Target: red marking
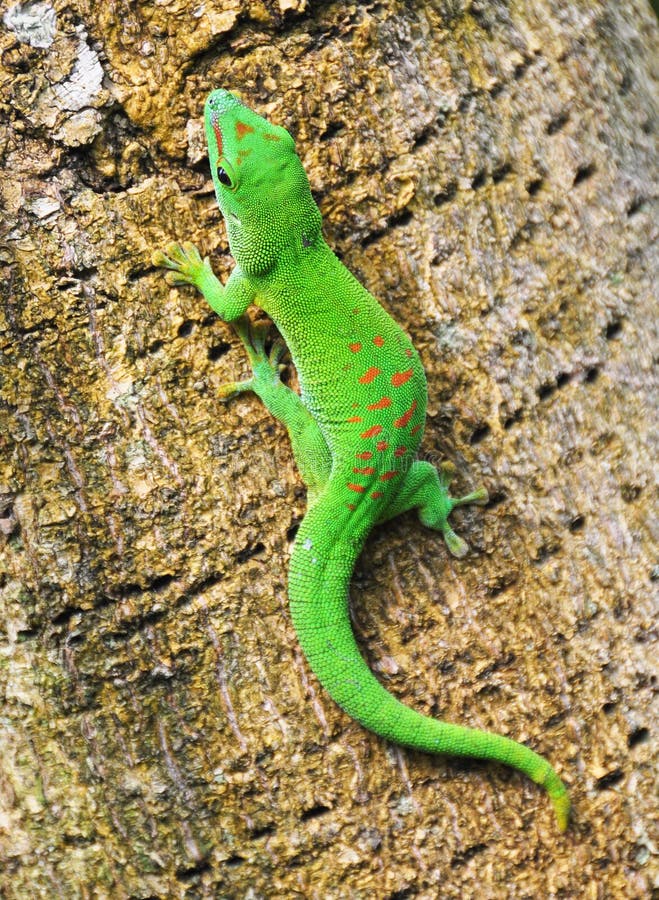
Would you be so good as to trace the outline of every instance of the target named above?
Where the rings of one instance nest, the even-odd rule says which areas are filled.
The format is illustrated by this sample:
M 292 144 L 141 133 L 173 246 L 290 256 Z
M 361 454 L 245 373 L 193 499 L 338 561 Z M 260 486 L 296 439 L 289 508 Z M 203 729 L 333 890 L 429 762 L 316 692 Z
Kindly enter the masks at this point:
M 222 156 L 223 148 L 223 143 L 222 134 L 219 125 L 218 121 L 212 121 L 212 125 L 216 140 L 217 148 L 218 158 Z
M 385 481 L 391 480 L 394 477 L 399 474 L 399 472 L 395 470 L 391 470 L 386 472 L 380 476 L 380 480 Z
M 362 417 L 360 416 L 351 416 L 353 417 L 349 417 L 346 421 L 349 423 L 358 423 L 362 421 Z
M 400 386 L 404 384 L 412 377 L 413 373 L 413 369 L 411 368 L 403 372 L 399 372 L 392 375 L 391 380 L 392 385 L 396 387 Z
M 354 504 L 350 503 L 348 503 L 347 506 L 349 510 L 354 511 L 356 508 Z
M 365 487 L 361 485 L 353 483 L 348 482 L 347 487 L 351 490 L 356 492 L 361 493 L 365 491 Z
M 384 344 L 384 339 L 380 336 L 378 335 L 374 337 L 373 342 L 377 347 L 382 347 Z
M 361 384 L 368 384 L 372 382 L 380 373 L 381 375 L 381 370 L 376 367 L 371 367 L 358 379 Z
M 375 473 L 375 469 L 370 466 L 368 467 L 357 467 L 353 468 L 353 473 L 358 474 L 368 475 L 372 475 Z
M 352 352 L 356 353 L 360 351 L 362 347 L 362 343 L 357 342 L 349 344 L 349 348 Z
M 388 449 L 389 445 L 387 441 L 382 440 L 378 442 L 376 446 L 376 450 L 380 451 L 380 452 L 385 450 Z
M 405 350 L 406 356 L 410 357 L 410 359 L 413 355 L 413 351 L 409 348 Z
M 371 498 L 373 499 L 377 499 L 383 496 L 384 495 L 382 491 L 376 491 L 371 494 Z
M 411 434 L 415 434 L 420 430 L 422 426 L 421 424 L 416 424 L 411 430 Z
M 374 425 L 361 434 L 361 438 L 368 438 L 373 437 L 379 434 L 382 430 L 382 425 Z
M 391 405 L 391 400 L 388 396 L 384 396 L 378 401 L 367 406 L 367 410 L 377 410 L 386 408 Z
M 418 401 L 414 400 L 408 410 L 402 415 L 397 419 L 393 423 L 396 428 L 402 428 L 406 426 L 409 422 L 417 407 L 417 402 Z
M 246 123 L 240 121 L 236 121 L 235 126 L 236 137 L 239 141 L 247 134 L 254 132 L 254 128 Z
M 370 451 L 363 451 L 365 452 L 360 452 L 356 453 L 356 457 L 360 459 L 367 460 L 371 459 L 373 455 L 374 454 Z
M 394 455 L 395 457 L 399 457 L 403 456 L 407 451 L 407 448 L 403 445 L 401 445 L 395 450 Z
M 359 315 L 360 311 L 360 309 L 356 308 L 352 310 L 352 313 L 355 315 Z
M 281 137 L 279 135 L 271 133 L 265 133 L 261 136 L 266 140 L 275 141 L 280 141 Z

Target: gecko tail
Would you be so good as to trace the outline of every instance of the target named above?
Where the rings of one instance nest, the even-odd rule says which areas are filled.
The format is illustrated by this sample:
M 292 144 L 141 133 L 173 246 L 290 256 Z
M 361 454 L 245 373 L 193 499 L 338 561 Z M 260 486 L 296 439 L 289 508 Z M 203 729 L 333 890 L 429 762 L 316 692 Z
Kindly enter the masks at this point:
M 300 645 L 313 672 L 337 704 L 366 728 L 393 742 L 424 751 L 500 762 L 518 770 L 546 789 L 553 804 L 559 829 L 564 831 L 568 823 L 570 803 L 566 787 L 547 761 L 528 747 L 501 735 L 452 724 L 426 716 L 401 703 L 381 685 L 362 658 L 351 628 L 348 606 L 348 590 L 353 568 L 369 529 L 366 522 L 361 533 L 354 527 L 348 527 L 336 513 L 336 505 L 329 503 L 327 488 L 309 510 L 299 529 L 290 564 L 289 591 L 291 614 Z

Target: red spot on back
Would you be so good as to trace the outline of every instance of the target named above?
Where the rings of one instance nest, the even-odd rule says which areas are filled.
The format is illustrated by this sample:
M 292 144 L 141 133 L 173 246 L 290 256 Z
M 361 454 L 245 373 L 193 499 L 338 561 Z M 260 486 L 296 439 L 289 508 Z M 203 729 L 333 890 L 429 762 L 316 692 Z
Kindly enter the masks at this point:
M 383 496 L 385 494 L 381 491 L 376 491 L 371 494 L 371 498 L 373 499 L 377 499 Z
M 417 424 L 412 428 L 410 433 L 412 434 L 416 434 L 421 428 L 422 426 L 421 424 Z
M 361 485 L 349 482 L 348 481 L 347 486 L 349 489 L 358 493 L 361 493 L 365 491 L 365 487 Z
M 373 338 L 373 343 L 378 347 L 382 347 L 384 344 L 384 340 L 381 336 L 377 335 Z
M 356 457 L 363 460 L 368 460 L 372 458 L 373 454 L 371 451 L 362 451 L 364 452 L 360 452 L 356 453 Z
M 409 422 L 416 409 L 418 401 L 414 400 L 408 410 L 402 415 L 397 419 L 393 423 L 396 428 L 402 428 L 406 426 Z
M 265 133 L 262 135 L 263 139 L 271 141 L 280 141 L 281 139 L 282 138 L 278 135 L 273 133 Z
M 368 438 L 373 437 L 379 434 L 382 430 L 382 425 L 374 425 L 361 434 L 361 438 Z
M 360 309 L 358 308 L 354 308 L 352 311 L 353 314 L 355 315 L 359 315 L 360 311 Z
M 388 449 L 389 445 L 387 441 L 382 440 L 378 442 L 375 449 L 381 452 L 387 449 Z
M 403 445 L 401 445 L 395 450 L 394 455 L 395 457 L 399 457 L 403 456 L 407 451 L 407 448 Z
M 349 344 L 349 348 L 352 352 L 356 353 L 360 351 L 362 347 L 362 343 L 357 342 Z
M 386 408 L 391 405 L 391 400 L 388 396 L 384 396 L 378 401 L 367 406 L 367 410 L 377 410 Z
M 351 416 L 353 417 L 349 417 L 346 421 L 349 423 L 358 423 L 362 421 L 362 417 L 360 416 Z
M 403 372 L 398 372 L 392 375 L 391 380 L 392 385 L 396 387 L 400 386 L 404 384 L 412 377 L 413 373 L 413 369 L 411 368 Z
M 361 384 L 368 384 L 372 382 L 381 372 L 379 368 L 372 366 L 358 379 Z
M 236 121 L 235 125 L 235 129 L 236 137 L 239 141 L 247 134 L 254 132 L 254 128 L 251 126 L 241 121 Z
M 356 508 L 354 504 L 350 503 L 348 503 L 347 506 L 349 510 L 354 511 Z
M 385 481 L 391 480 L 394 477 L 400 473 L 396 470 L 392 470 L 384 473 L 380 476 L 380 480 Z
M 353 468 L 353 473 L 358 474 L 368 475 L 372 475 L 375 473 L 375 469 L 370 466 L 366 467 L 357 467 Z

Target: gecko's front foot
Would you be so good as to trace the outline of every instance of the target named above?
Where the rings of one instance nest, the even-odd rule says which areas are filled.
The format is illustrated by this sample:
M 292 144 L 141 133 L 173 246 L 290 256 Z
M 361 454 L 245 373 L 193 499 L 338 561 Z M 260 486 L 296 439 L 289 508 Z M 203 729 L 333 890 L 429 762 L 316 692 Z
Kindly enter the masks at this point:
M 179 243 L 171 242 L 165 247 L 165 251 L 157 250 L 152 254 L 151 259 L 152 264 L 169 270 L 166 276 L 167 283 L 174 285 L 190 284 L 203 291 L 205 285 L 209 276 L 214 277 L 208 256 L 203 260 L 195 245 L 190 242 Z

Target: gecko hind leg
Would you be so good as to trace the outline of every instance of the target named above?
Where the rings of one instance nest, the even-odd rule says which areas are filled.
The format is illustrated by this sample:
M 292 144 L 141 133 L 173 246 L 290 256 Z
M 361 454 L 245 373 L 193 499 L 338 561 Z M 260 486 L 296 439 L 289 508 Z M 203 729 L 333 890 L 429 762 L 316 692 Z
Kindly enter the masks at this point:
M 484 505 L 488 499 L 488 494 L 483 486 L 462 497 L 454 498 L 449 495 L 448 488 L 455 473 L 455 467 L 449 462 L 442 464 L 438 470 L 427 461 L 415 461 L 409 469 L 399 492 L 379 522 L 385 521 L 408 510 L 417 509 L 420 521 L 425 525 L 441 532 L 449 550 L 455 557 L 463 557 L 468 551 L 468 544 L 454 532 L 448 521 L 449 515 L 456 507 L 469 504 Z

